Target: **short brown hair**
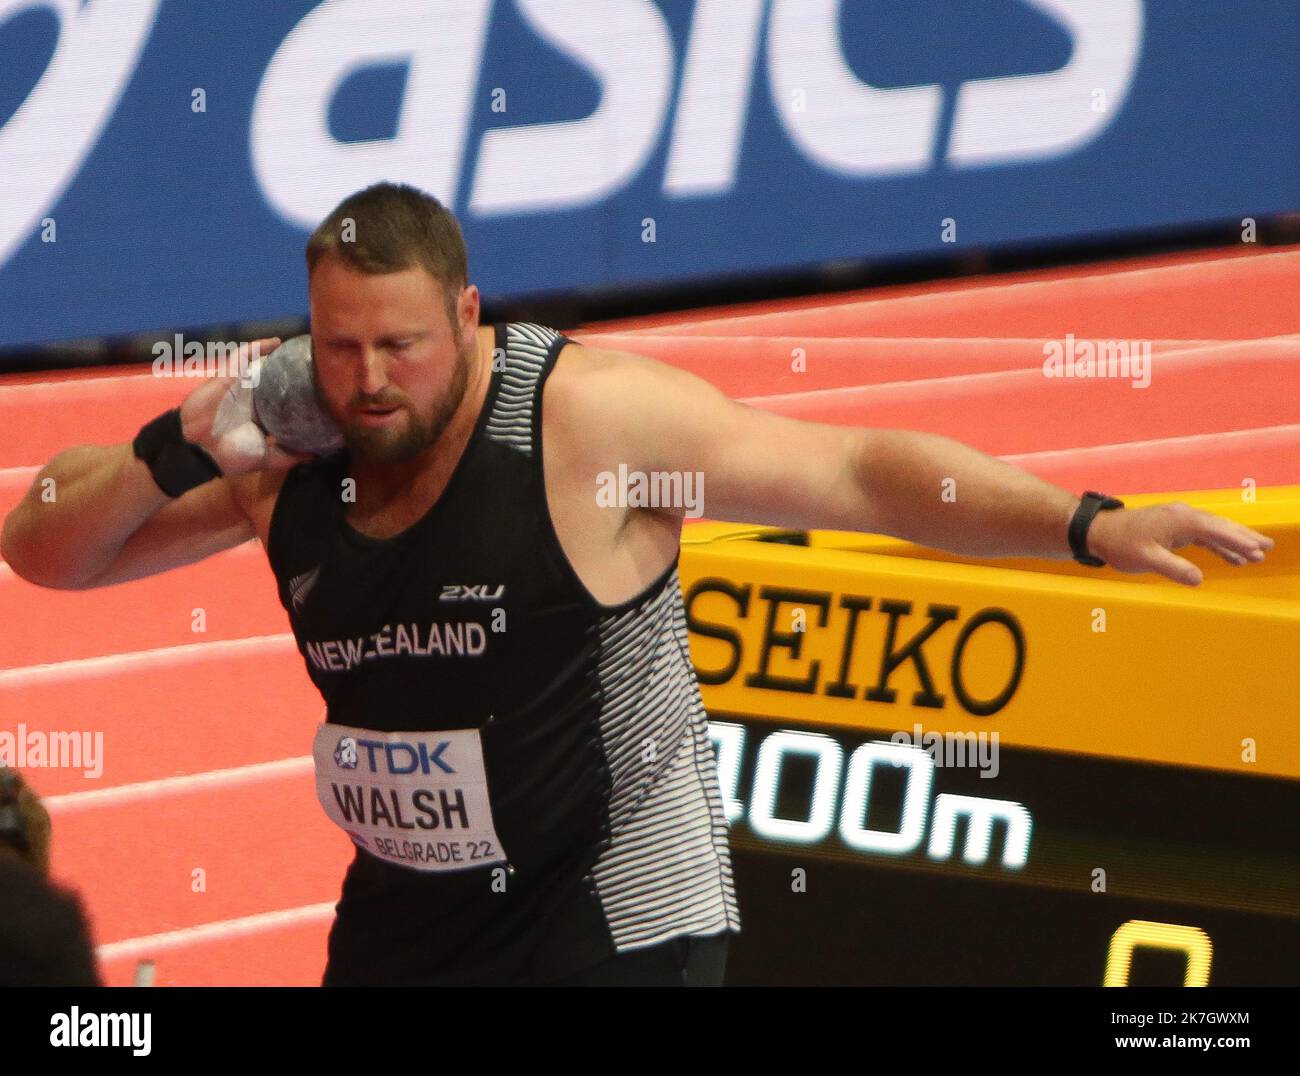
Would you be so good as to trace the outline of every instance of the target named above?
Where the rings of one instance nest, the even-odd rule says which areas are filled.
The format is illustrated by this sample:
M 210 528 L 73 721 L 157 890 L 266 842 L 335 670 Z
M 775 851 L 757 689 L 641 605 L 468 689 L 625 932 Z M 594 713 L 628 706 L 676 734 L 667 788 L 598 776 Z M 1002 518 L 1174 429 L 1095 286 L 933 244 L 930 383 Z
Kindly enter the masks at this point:
M 389 273 L 420 266 L 443 285 L 449 319 L 454 329 L 459 292 L 468 284 L 468 254 L 456 217 L 436 198 L 409 185 L 380 182 L 345 198 L 313 232 L 305 248 L 309 279 L 320 258 L 332 253 L 356 270 L 370 274 Z M 346 221 L 353 221 L 353 238 L 345 241 L 342 234 Z

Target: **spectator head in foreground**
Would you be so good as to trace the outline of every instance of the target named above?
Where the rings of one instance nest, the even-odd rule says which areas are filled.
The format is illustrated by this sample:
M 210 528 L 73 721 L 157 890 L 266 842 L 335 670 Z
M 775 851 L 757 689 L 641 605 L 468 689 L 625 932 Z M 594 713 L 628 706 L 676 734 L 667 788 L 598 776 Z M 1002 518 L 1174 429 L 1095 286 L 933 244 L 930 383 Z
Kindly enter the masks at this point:
M 22 781 L 16 772 L 0 765 L 0 987 L 55 986 L 99 986 L 100 982 L 87 921 L 78 896 L 48 879 L 50 826 L 48 814 L 36 795 Z

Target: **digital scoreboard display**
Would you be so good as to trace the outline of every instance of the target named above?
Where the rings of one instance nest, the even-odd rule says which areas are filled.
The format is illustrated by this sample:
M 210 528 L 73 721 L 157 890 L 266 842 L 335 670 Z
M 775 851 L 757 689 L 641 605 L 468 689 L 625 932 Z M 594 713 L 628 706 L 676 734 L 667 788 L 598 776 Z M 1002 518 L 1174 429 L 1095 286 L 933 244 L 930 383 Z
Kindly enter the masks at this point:
M 682 575 L 692 660 L 709 717 L 730 837 L 742 927 L 729 956 L 729 983 L 812 985 L 1298 985 L 1300 976 L 1300 567 L 1288 535 L 1300 516 L 1300 492 L 1282 488 L 1249 506 L 1233 491 L 1186 494 L 1187 501 L 1278 535 L 1270 573 L 1247 574 L 1204 557 L 1205 582 L 1195 590 L 1061 562 L 1014 560 L 974 564 L 885 537 L 836 532 L 765 532 L 723 523 L 698 524 L 683 541 Z
M 727 813 L 743 929 L 732 943 L 727 979 L 730 985 L 1152 985 L 1297 985 L 1300 981 L 1300 793 L 1299 782 L 983 744 L 975 740 L 817 728 L 712 712 L 711 727 Z

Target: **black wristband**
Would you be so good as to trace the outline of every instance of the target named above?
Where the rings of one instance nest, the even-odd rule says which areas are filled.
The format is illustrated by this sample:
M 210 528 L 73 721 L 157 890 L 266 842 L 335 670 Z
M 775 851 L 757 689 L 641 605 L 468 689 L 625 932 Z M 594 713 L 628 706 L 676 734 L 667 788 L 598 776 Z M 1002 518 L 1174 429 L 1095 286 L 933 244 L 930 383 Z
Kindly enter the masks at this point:
M 158 487 L 167 495 L 174 498 L 222 474 L 219 466 L 204 449 L 184 439 L 179 407 L 164 413 L 143 426 L 133 441 L 133 454 L 146 463 Z
M 1104 566 L 1104 560 L 1089 553 L 1086 544 L 1087 533 L 1095 516 L 1099 511 L 1123 508 L 1123 502 L 1116 498 L 1093 491 L 1087 491 L 1083 495 L 1082 499 L 1071 520 L 1068 530 L 1069 544 L 1075 560 L 1088 566 L 1097 567 Z

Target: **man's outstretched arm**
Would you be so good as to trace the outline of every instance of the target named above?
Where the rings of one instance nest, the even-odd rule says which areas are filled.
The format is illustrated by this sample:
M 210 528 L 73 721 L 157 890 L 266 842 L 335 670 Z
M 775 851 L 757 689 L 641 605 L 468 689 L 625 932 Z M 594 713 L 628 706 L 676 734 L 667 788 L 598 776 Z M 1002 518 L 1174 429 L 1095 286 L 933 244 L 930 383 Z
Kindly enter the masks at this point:
M 630 470 L 703 474 L 703 512 L 710 518 L 798 528 L 847 529 L 890 535 L 963 556 L 1071 558 L 1066 532 L 1080 497 L 948 437 L 917 431 L 845 427 L 792 420 L 734 401 L 698 377 L 643 356 L 583 348 L 587 376 L 576 380 L 591 427 L 600 430 L 600 458 L 624 461 Z M 1237 564 L 1261 560 L 1273 540 L 1228 519 L 1177 502 L 1097 514 L 1088 533 L 1088 550 L 1122 572 L 1158 572 L 1180 583 L 1195 585 L 1203 579 L 1199 568 L 1171 551 L 1196 543 Z

